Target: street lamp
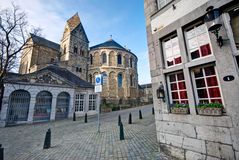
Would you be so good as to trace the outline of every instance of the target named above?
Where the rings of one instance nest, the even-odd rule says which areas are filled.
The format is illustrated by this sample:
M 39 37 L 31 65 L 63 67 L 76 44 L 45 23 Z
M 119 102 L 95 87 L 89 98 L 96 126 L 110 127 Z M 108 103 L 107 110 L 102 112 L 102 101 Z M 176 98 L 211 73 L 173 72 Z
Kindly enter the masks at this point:
M 160 86 L 159 87 L 156 91 L 157 97 L 158 99 L 162 99 L 164 103 L 165 101 L 165 94 L 164 87 L 162 83 L 163 82 L 160 82 Z
M 215 8 L 215 10 L 213 6 L 209 6 L 206 10 L 207 12 L 204 17 L 204 21 L 206 24 L 208 28 L 208 31 L 214 34 L 215 34 L 216 38 L 217 38 L 217 42 L 218 46 L 222 47 L 223 43 L 222 35 L 221 37 L 219 34 L 219 32 L 222 26 L 221 14 L 222 14 L 221 10 L 219 8 Z

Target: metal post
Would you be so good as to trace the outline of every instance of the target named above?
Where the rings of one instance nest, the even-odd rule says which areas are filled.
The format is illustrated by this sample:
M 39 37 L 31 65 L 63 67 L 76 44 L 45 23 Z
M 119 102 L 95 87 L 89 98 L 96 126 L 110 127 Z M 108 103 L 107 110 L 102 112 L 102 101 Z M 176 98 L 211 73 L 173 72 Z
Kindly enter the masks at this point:
M 96 128 L 98 128 L 97 131 L 99 134 L 100 132 L 100 95 L 98 92 L 97 97 L 97 102 L 98 108 L 97 106 L 98 110 L 98 127 Z
M 0 144 L 0 160 L 4 160 L 4 147 L 3 149 L 2 144 Z

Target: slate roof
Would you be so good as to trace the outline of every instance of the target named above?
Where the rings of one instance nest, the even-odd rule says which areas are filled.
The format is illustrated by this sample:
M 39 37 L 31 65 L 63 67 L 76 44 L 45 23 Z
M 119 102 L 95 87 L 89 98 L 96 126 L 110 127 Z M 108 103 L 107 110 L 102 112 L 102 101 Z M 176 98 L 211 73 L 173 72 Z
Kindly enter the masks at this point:
M 38 71 L 48 70 L 67 80 L 76 86 L 78 86 L 84 88 L 94 88 L 94 86 L 90 83 L 80 78 L 68 70 L 55 65 L 50 65 Z
M 42 37 L 35 35 L 31 33 L 30 34 L 30 35 L 34 43 L 44 46 L 49 47 L 47 48 L 51 48 L 55 50 L 60 51 L 60 45 L 54 42 L 48 40 Z
M 67 23 L 71 31 L 73 30 L 81 23 L 78 13 L 76 13 L 76 14 L 71 17 L 71 18 L 67 20 Z
M 94 86 L 90 83 L 80 78 L 68 70 L 64 68 L 62 68 L 56 65 L 49 65 L 35 72 L 27 74 L 9 73 L 7 75 L 5 82 L 28 82 L 27 79 L 27 77 L 30 77 L 39 74 L 40 72 L 49 71 L 57 75 L 63 79 L 64 79 L 72 84 L 77 87 L 86 88 L 94 88 Z
M 137 57 L 137 56 L 125 48 L 123 47 L 115 41 L 112 39 L 109 40 L 103 43 L 90 47 L 90 50 L 92 50 L 100 48 L 107 48 L 118 49 L 128 52 L 132 54 L 136 57 Z
M 152 88 L 152 84 L 150 83 L 148 84 L 144 84 L 139 86 L 143 89 L 148 88 Z

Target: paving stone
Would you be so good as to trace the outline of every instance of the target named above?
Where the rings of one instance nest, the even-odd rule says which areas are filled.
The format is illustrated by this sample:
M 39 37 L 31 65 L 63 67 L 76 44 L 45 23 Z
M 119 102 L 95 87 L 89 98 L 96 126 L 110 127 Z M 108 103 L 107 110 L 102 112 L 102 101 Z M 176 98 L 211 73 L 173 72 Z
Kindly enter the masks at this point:
M 140 107 L 144 116 L 145 117 L 141 120 L 134 118 L 133 124 L 130 125 L 127 123 L 128 119 L 128 113 L 131 112 L 133 117 L 138 117 L 138 112 L 139 108 L 130 109 L 121 111 L 104 114 L 101 115 L 101 124 L 100 133 L 97 133 L 97 117 L 92 117 L 86 125 L 83 119 L 78 119 L 78 121 L 64 120 L 38 124 L 26 125 L 4 128 L 0 128 L 0 141 L 5 149 L 5 160 L 43 160 L 49 160 L 91 160 L 132 159 L 146 159 L 166 160 L 170 159 L 162 153 L 158 153 L 158 144 L 156 140 L 156 132 L 154 120 L 154 117 L 151 113 L 152 105 L 147 105 L 149 106 Z M 52 147 L 49 149 L 43 150 L 44 137 L 48 128 L 51 128 L 52 140 Z M 120 114 L 124 125 L 125 140 L 121 141 L 119 139 L 119 128 L 117 122 L 117 115 Z

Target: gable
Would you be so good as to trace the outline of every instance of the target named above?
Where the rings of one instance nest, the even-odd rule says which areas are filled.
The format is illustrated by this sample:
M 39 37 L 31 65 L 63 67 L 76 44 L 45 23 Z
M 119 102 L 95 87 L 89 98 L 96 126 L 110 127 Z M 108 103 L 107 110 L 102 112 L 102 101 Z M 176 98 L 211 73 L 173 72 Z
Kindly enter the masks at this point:
M 75 29 L 71 31 L 71 35 L 73 35 L 79 38 L 87 43 L 89 43 L 89 41 L 85 31 L 81 22 Z

